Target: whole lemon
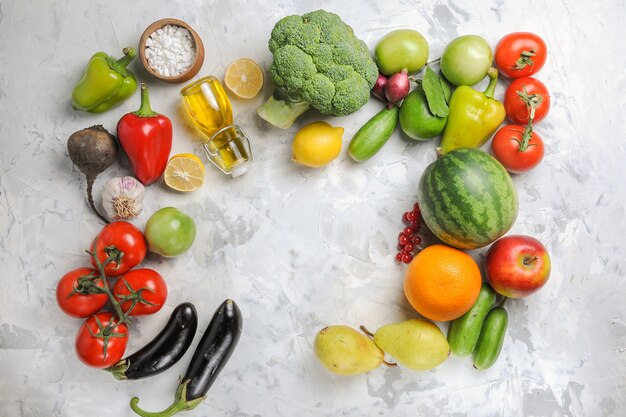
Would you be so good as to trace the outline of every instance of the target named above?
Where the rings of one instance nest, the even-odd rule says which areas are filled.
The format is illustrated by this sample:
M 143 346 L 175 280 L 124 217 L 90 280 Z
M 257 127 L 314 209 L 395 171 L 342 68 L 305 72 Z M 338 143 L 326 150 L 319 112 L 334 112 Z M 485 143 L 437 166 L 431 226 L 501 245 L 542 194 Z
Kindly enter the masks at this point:
M 295 161 L 306 166 L 317 168 L 326 165 L 335 159 L 339 154 L 342 148 L 342 137 L 344 130 L 342 127 L 334 127 L 325 122 L 317 121 L 306 125 L 299 130 L 295 136 L 292 145 L 292 152 Z

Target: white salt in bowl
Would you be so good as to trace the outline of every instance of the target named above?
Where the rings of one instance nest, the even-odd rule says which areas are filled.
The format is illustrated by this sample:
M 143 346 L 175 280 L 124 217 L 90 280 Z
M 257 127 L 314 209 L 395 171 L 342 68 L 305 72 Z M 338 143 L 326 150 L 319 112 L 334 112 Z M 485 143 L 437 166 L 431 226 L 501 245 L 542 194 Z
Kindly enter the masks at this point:
M 140 59 L 146 71 L 159 80 L 169 83 L 181 83 L 187 81 L 195 76 L 202 67 L 204 59 L 204 47 L 201 39 L 197 33 L 185 22 L 181 20 L 172 18 L 167 18 L 156 21 L 146 28 L 141 37 L 139 42 L 138 51 Z M 195 55 L 192 59 L 191 65 L 183 72 L 173 76 L 168 76 L 160 74 L 157 70 L 150 65 L 148 58 L 146 54 L 147 47 L 146 43 L 152 34 L 168 25 L 177 26 L 186 29 L 190 34 L 192 38 L 192 42 L 195 49 Z

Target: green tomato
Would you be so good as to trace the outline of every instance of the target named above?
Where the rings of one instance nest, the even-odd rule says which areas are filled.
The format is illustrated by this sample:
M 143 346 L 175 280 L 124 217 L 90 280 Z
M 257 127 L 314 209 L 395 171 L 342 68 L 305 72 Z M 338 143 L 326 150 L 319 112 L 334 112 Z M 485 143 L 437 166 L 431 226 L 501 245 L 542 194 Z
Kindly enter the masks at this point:
M 375 48 L 375 55 L 380 72 L 388 76 L 392 75 L 406 68 L 409 73 L 416 72 L 426 64 L 429 54 L 429 46 L 425 38 L 418 31 L 407 29 L 402 29 L 393 31 L 384 36 L 378 43 Z
M 481 81 L 486 76 L 487 70 L 492 66 L 493 56 L 491 48 L 485 39 L 476 35 L 466 35 L 457 38 L 448 44 L 443 53 L 441 58 L 440 65 L 441 71 L 449 82 L 456 86 L 464 85 L 471 86 Z
M 192 218 L 173 207 L 166 207 L 157 211 L 149 218 L 145 228 L 144 234 L 149 246 L 149 250 L 165 257 L 175 257 L 187 251 L 192 245 L 194 241 L 196 233 L 196 225 Z

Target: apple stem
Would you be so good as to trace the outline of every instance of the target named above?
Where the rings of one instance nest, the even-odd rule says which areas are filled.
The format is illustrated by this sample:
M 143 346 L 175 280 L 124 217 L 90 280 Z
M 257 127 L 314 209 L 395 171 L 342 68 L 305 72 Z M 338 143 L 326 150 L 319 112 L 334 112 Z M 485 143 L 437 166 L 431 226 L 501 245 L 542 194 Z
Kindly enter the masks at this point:
M 524 266 L 529 266 L 533 264 L 538 258 L 536 256 L 531 259 L 526 258 L 523 262 Z

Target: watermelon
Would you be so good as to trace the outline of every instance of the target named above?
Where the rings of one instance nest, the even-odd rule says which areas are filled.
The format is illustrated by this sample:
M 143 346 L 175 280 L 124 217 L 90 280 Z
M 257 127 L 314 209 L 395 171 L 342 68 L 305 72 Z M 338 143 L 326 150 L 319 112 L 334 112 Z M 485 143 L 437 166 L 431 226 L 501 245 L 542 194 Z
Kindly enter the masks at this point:
M 460 249 L 474 249 L 488 245 L 506 233 L 514 223 L 518 212 L 518 202 L 516 190 L 510 176 L 501 164 L 490 155 L 478 149 L 461 148 L 452 151 L 441 157 L 426 168 L 420 180 L 417 198 L 424 221 L 434 235 L 447 244 Z

